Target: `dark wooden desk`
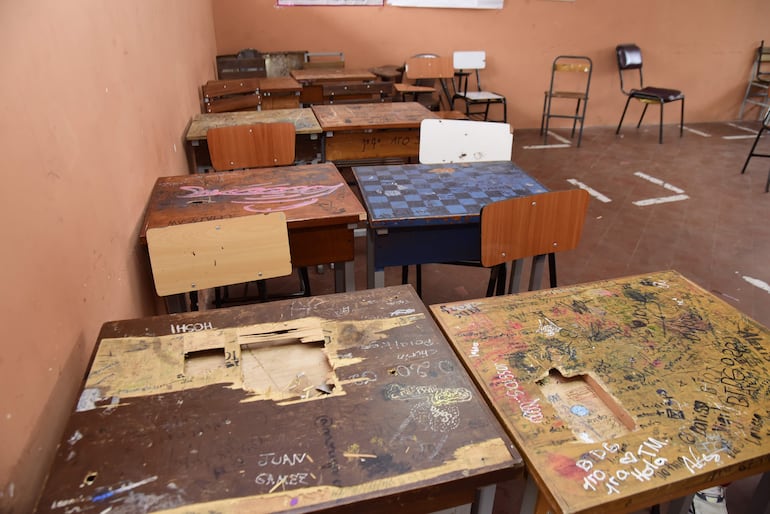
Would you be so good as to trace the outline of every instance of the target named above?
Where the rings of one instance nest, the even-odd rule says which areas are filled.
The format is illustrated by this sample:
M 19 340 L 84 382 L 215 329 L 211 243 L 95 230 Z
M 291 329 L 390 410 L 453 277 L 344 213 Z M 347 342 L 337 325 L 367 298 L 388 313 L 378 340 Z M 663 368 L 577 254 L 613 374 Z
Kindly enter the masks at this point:
M 428 312 L 409 285 L 392 288 L 312 297 L 249 306 L 105 323 L 78 404 L 67 425 L 38 505 L 38 511 L 97 513 L 111 509 L 121 512 L 316 512 L 427 512 L 472 502 L 478 487 L 494 494 L 494 484 L 521 474 L 523 463 Z
M 770 331 L 674 271 L 668 271 L 542 291 L 430 306 L 433 314 L 519 448 L 540 491 L 555 513 L 631 512 L 770 469 Z
M 302 85 L 302 90 L 300 98 L 300 102 L 306 106 L 323 103 L 323 92 L 322 85 L 325 84 L 345 82 L 370 82 L 376 80 L 377 76 L 368 70 L 358 69 L 334 68 L 322 68 L 296 69 L 290 71 L 290 76 Z
M 302 87 L 297 81 L 290 77 L 269 77 L 258 79 L 259 83 L 260 97 L 260 110 L 295 109 L 300 107 L 300 96 Z
M 320 126 L 311 109 L 279 109 L 259 111 L 249 111 L 203 114 L 196 114 L 192 119 L 187 129 L 185 137 L 188 145 L 188 161 L 191 173 L 197 173 L 203 168 L 210 167 L 210 160 L 206 138 L 207 133 L 210 128 L 258 123 L 283 122 L 290 122 L 294 124 L 297 136 L 296 156 L 298 162 L 310 162 L 319 159 L 321 152 L 320 135 L 322 131 Z
M 545 192 L 546 188 L 509 161 L 464 164 L 438 165 L 417 164 L 353 167 L 353 173 L 369 214 L 368 245 L 368 287 L 384 287 L 384 267 L 417 264 L 480 260 L 480 210 L 483 205 L 503 199 Z
M 408 159 L 419 157 L 419 129 L 422 119 L 437 119 L 437 115 L 417 102 L 395 102 L 389 103 L 347 104 L 337 105 L 314 105 L 312 108 L 324 133 L 322 144 L 324 159 L 334 161 L 352 161 L 364 159 L 381 159 L 395 157 Z
M 292 264 L 297 267 L 335 263 L 335 287 L 337 291 L 355 290 L 353 263 L 355 254 L 353 232 L 357 225 L 366 218 L 367 213 L 332 162 L 312 165 L 291 166 L 216 173 L 197 174 L 158 178 L 151 194 L 140 234 L 140 241 L 144 242 L 147 229 L 265 212 L 283 211 L 287 218 Z

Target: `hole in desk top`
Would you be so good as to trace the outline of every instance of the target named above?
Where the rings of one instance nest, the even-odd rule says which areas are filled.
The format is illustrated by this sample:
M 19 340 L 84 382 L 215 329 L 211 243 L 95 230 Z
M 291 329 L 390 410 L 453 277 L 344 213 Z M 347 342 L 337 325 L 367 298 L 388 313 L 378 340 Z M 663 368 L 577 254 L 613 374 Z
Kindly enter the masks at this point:
M 263 394 L 275 401 L 297 399 L 321 398 L 334 392 L 335 384 L 332 367 L 324 350 L 324 341 L 301 341 L 284 333 L 273 344 L 264 342 L 249 344 L 241 344 L 241 363 L 244 389 Z
M 587 374 L 565 377 L 557 369 L 551 369 L 546 377 L 537 382 L 544 396 L 553 407 L 557 414 L 568 426 L 578 440 L 587 443 L 595 443 L 618 437 L 634 430 L 635 426 L 633 419 L 627 412 L 594 378 Z
M 184 375 L 188 377 L 201 377 L 226 366 L 224 348 L 219 348 L 209 348 L 193 351 L 189 351 L 184 354 Z

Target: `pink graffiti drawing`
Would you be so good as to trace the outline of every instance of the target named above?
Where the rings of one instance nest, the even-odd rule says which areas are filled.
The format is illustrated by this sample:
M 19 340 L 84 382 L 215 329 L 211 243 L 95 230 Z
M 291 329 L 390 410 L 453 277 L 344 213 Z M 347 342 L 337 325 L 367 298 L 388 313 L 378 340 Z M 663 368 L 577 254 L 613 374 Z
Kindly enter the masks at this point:
M 330 194 L 342 186 L 344 184 L 324 185 L 295 185 L 262 183 L 228 189 L 209 189 L 199 186 L 181 186 L 180 189 L 188 193 L 179 196 L 180 198 L 231 197 L 230 203 L 244 204 L 244 209 L 249 212 L 262 213 L 291 210 L 316 203 L 319 198 Z

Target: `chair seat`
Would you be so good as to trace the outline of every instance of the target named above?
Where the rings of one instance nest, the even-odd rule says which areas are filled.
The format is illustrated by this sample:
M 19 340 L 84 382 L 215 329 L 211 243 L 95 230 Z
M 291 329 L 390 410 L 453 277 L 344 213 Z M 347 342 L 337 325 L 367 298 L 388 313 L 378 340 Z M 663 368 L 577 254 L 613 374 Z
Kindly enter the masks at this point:
M 770 73 L 766 74 L 759 74 L 753 82 L 762 84 L 766 87 L 770 82 Z
M 682 92 L 678 90 L 653 87 L 645 87 L 642 89 L 631 89 L 631 97 L 644 98 L 665 102 L 669 102 L 682 99 L 684 96 Z
M 466 98 L 472 101 L 488 101 L 493 100 L 501 101 L 505 98 L 503 96 L 492 92 L 480 91 L 482 92 L 468 92 L 464 94 L 458 94 L 457 96 L 461 97 Z

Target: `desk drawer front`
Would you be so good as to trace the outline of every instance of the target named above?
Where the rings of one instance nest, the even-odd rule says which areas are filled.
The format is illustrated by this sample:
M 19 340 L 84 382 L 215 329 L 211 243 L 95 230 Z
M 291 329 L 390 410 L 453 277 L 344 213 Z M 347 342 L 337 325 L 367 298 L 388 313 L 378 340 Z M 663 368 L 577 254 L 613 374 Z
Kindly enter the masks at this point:
M 302 229 L 293 229 L 289 231 L 289 240 L 292 264 L 294 266 L 310 266 L 335 262 L 354 261 L 354 239 L 353 230 L 346 227 L 333 228 L 323 227 Z
M 419 153 L 419 129 L 398 129 L 394 130 L 367 132 L 337 132 L 326 138 L 326 161 L 395 157 L 416 157 Z

